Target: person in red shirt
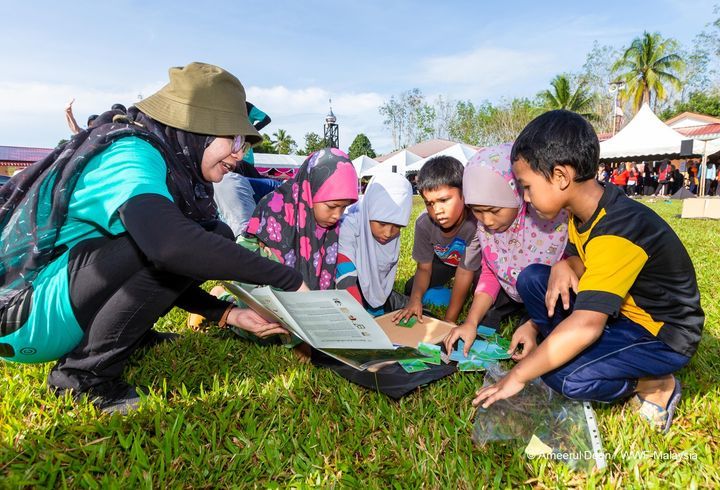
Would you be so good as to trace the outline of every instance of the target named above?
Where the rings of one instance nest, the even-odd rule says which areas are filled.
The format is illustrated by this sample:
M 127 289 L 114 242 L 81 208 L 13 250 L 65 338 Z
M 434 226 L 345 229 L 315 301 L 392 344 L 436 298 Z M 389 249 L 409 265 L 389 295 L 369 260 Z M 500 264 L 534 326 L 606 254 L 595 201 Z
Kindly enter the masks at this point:
M 621 189 L 626 193 L 626 188 L 628 180 L 628 173 L 625 167 L 625 164 L 621 164 L 619 168 L 616 171 L 615 179 L 614 183 Z
M 624 172 L 627 176 L 626 189 L 625 188 L 627 196 L 632 196 L 636 194 L 637 190 L 638 181 L 640 174 L 637 169 L 634 163 L 629 163 L 627 170 Z

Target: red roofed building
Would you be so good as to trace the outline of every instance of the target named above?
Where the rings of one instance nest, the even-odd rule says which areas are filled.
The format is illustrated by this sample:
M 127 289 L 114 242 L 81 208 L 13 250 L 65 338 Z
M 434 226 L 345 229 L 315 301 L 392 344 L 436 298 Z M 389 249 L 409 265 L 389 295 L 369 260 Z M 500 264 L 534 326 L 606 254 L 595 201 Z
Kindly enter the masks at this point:
M 9 146 L 0 146 L 0 175 L 6 175 L 10 176 L 18 170 L 24 169 L 37 161 L 42 159 L 53 151 L 53 149 L 47 148 L 17 147 Z
M 664 122 L 669 126 L 686 137 L 695 139 L 708 140 L 720 137 L 720 119 L 715 117 L 709 116 L 702 114 L 690 112 L 684 112 Z

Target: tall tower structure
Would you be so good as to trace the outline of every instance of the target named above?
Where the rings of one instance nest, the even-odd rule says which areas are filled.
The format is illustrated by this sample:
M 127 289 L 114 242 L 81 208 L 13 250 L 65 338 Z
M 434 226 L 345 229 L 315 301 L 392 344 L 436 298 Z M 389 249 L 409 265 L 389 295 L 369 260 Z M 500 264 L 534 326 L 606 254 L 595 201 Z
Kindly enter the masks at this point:
M 336 121 L 336 118 L 332 110 L 331 103 L 331 99 L 329 99 L 330 109 L 329 113 L 326 115 L 324 127 L 324 136 L 323 140 L 325 145 L 331 147 L 335 148 L 339 148 L 339 127 Z

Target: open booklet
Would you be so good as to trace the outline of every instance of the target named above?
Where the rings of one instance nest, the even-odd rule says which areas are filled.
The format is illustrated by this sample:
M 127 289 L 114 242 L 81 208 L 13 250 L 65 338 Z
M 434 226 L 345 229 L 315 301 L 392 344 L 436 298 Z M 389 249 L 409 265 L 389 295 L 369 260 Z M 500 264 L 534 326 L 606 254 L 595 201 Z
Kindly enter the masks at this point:
M 224 287 L 246 305 L 266 320 L 276 322 L 313 347 L 342 362 L 360 370 L 364 370 L 376 364 L 409 359 L 421 359 L 426 357 L 416 349 L 406 346 L 395 346 L 384 331 L 354 298 L 346 290 L 336 290 L 299 292 L 288 292 L 276 291 L 267 286 L 259 287 L 233 282 L 223 282 Z

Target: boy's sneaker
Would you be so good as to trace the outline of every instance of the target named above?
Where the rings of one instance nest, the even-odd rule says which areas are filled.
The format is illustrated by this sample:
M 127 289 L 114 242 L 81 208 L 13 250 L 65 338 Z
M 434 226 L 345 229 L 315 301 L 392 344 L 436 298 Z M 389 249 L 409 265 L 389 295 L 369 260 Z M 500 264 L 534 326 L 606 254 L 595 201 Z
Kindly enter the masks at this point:
M 678 404 L 681 398 L 681 384 L 674 375 L 675 386 L 668 403 L 666 407 L 664 408 L 652 402 L 647 401 L 636 394 L 631 397 L 630 402 L 635 408 L 637 413 L 649 423 L 654 428 L 664 433 L 668 432 L 672 424 L 675 412 Z

